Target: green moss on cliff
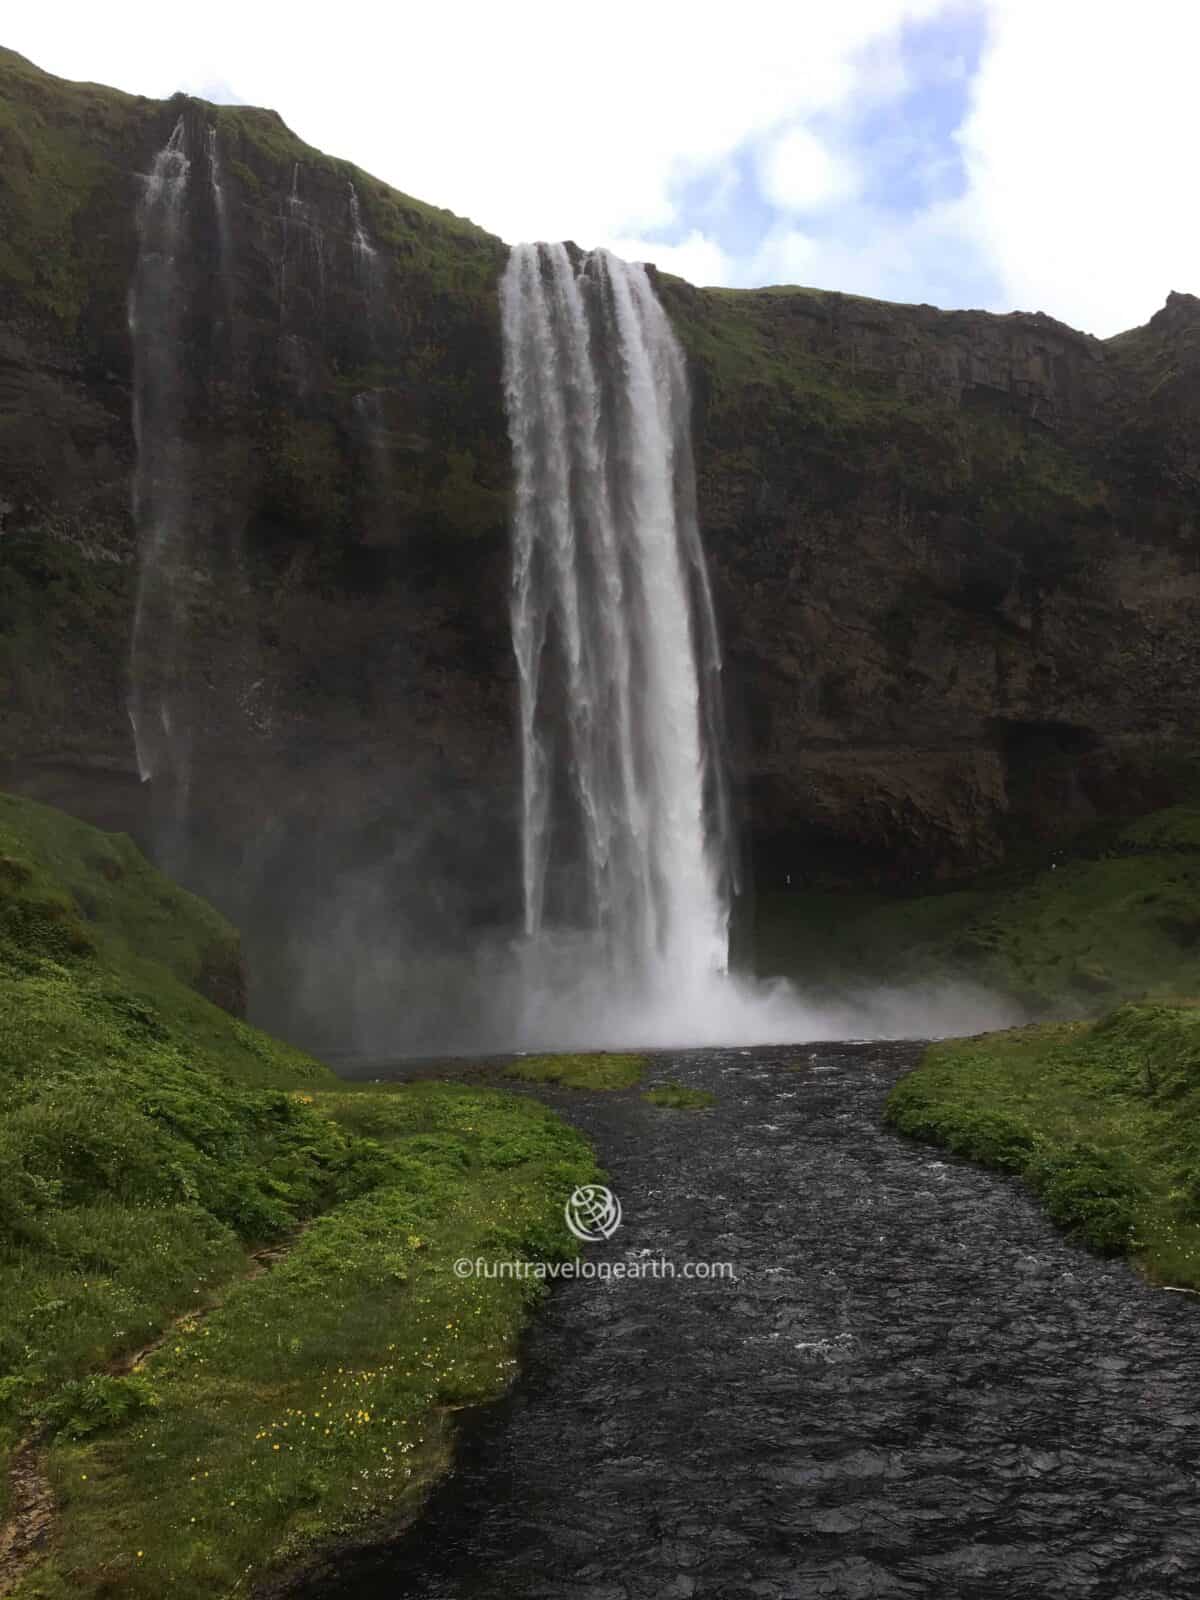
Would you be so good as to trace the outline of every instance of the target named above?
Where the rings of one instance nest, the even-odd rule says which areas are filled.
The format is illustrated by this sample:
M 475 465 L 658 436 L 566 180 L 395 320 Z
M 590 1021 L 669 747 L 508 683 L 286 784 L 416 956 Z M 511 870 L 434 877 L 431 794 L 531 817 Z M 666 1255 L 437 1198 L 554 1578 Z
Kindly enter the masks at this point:
M 304 533 L 336 543 L 344 532 L 349 518 L 348 461 L 332 421 L 277 415 L 270 419 L 268 433 L 264 443 L 265 469 L 262 509 L 268 519 L 288 529 L 289 536 Z
M 917 1071 L 900 1082 L 889 1099 L 885 1116 L 898 1130 L 1025 1179 L 1058 1224 L 1097 1250 L 1132 1254 L 1155 1279 L 1185 1286 L 1200 1286 L 1200 1008 L 1179 1004 L 1125 1006 L 1096 1023 L 1037 1027 L 933 1045 Z
M 489 533 L 502 533 L 507 525 L 509 504 L 506 490 L 481 482 L 475 459 L 471 451 L 449 451 L 447 456 L 448 470 L 437 490 L 432 509 L 437 531 L 449 537 L 477 537 Z
M 106 690 L 118 700 L 129 625 L 132 576 L 130 568 L 104 552 L 85 553 L 78 544 L 47 532 L 12 534 L 0 538 L 0 697 L 12 751 L 48 744 L 63 747 L 63 726 L 69 724 L 82 692 Z M 123 641 L 118 652 L 113 641 Z
M 701 393 L 705 439 L 701 470 L 707 481 L 746 486 L 787 468 L 798 455 L 827 467 L 849 495 L 874 481 L 933 509 L 954 502 L 968 515 L 1019 543 L 1040 549 L 1033 531 L 1071 517 L 1091 521 L 1108 506 L 1109 490 L 1087 459 L 1054 435 L 1030 423 L 1006 398 L 983 410 L 938 397 L 935 346 L 929 333 L 903 321 L 906 309 L 853 296 L 789 287 L 758 290 L 695 289 L 663 274 L 659 285 L 677 331 L 689 354 Z M 870 331 L 884 330 L 893 347 L 881 371 L 857 357 L 854 339 L 839 343 L 834 331 L 848 311 Z
M 125 181 L 119 158 L 149 103 L 111 89 L 52 78 L 12 51 L 0 49 L 0 284 L 9 296 L 17 292 L 31 310 L 49 314 L 67 328 L 75 326 L 87 298 L 96 291 L 95 272 L 112 234 L 113 220 L 102 213 L 101 196 Z

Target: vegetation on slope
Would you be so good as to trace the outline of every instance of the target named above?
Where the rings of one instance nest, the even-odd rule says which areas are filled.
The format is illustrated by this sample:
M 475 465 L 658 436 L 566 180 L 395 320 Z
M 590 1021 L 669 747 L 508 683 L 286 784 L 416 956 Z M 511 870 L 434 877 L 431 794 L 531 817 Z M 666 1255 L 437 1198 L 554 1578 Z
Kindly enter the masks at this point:
M 1097 1250 L 1131 1255 L 1156 1280 L 1200 1289 L 1200 1007 L 1178 1003 L 1125 1005 L 1097 1022 L 1039 1026 L 933 1045 L 916 1071 L 898 1084 L 889 1098 L 885 1117 L 898 1130 L 1025 1179 L 1055 1222 Z
M 169 114 L 163 102 L 95 84 L 57 78 L 11 50 L 0 49 L 0 282 L 23 293 L 29 305 L 52 313 L 63 325 L 72 326 L 96 291 L 96 268 L 107 292 L 126 286 L 106 283 L 114 269 L 128 271 L 123 251 L 114 261 L 114 229 L 131 230 L 133 198 L 129 182 Z M 200 106 L 221 137 L 226 174 L 249 206 L 289 191 L 294 163 L 341 186 L 353 180 L 372 238 L 408 258 L 405 268 L 443 291 L 472 294 L 491 290 L 504 246 L 484 230 L 449 211 L 402 194 L 341 159 L 322 154 L 300 140 L 274 111 L 252 107 L 213 105 L 179 94 L 169 103 L 175 115 L 186 105 Z M 114 215 L 110 204 L 118 193 L 127 201 Z
M 402 1526 L 449 1463 L 456 1410 L 494 1398 L 512 1377 L 518 1333 L 542 1286 L 534 1279 L 458 1276 L 455 1261 L 566 1258 L 577 1250 L 562 1221 L 563 1196 L 597 1174 L 583 1140 L 535 1101 L 454 1084 L 313 1090 L 303 1110 L 371 1154 L 372 1186 L 314 1221 L 270 1274 L 240 1281 L 208 1316 L 184 1320 L 129 1382 L 137 1387 L 122 1428 L 79 1406 L 68 1418 L 49 1457 L 61 1513 L 49 1556 L 16 1592 L 48 1599 L 77 1594 L 79 1572 L 95 1574 L 93 1590 L 153 1598 L 175 1589 L 190 1596 L 225 1595 L 249 1572 L 303 1558 L 316 1544 L 369 1537 L 374 1523 Z
M 448 1459 L 451 1409 L 497 1393 L 511 1368 L 513 1344 L 533 1288 L 512 1280 L 458 1280 L 451 1268 L 459 1255 L 558 1257 L 575 1249 L 561 1217 L 564 1195 L 597 1173 L 586 1143 L 534 1101 L 448 1085 L 344 1087 L 322 1066 L 219 1009 L 197 987 L 236 997 L 237 936 L 216 913 L 154 872 L 132 845 L 26 801 L 0 795 L 0 1457 L 45 1450 L 59 1510 L 45 1560 L 27 1571 L 17 1593 L 221 1594 L 251 1566 L 259 1569 L 338 1528 L 412 1508 Z M 272 1239 L 290 1247 L 270 1274 L 246 1252 Z M 21 1507 L 0 1497 L 0 1519 Z
M 107 311 L 116 316 L 118 309 L 104 264 L 112 241 L 113 217 L 105 214 L 105 201 L 127 182 L 121 165 L 137 126 L 152 103 L 109 88 L 53 78 L 14 52 L 0 48 L 0 286 L 11 310 L 18 296 L 31 311 L 53 317 L 62 327 L 74 328 L 89 296 L 104 291 Z
M 756 959 L 759 972 L 787 974 L 834 986 L 842 979 L 898 983 L 961 978 L 1015 997 L 1037 1015 L 1078 1015 L 1098 1012 L 1123 999 L 1200 992 L 1200 809 L 1177 805 L 1113 832 L 1096 853 L 940 893 L 907 897 L 815 893 L 772 897 L 760 908 Z

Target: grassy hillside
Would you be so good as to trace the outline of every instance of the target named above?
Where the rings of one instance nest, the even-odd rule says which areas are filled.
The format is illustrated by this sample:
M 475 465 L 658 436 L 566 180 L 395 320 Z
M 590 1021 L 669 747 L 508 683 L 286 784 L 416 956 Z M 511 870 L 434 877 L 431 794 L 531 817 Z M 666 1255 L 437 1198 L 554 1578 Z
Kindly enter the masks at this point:
M 534 1101 L 448 1085 L 345 1087 L 315 1061 L 253 1029 L 199 991 L 237 1003 L 237 937 L 222 917 L 154 872 L 131 844 L 26 801 L 0 795 L 0 1493 L 0 1591 L 24 1594 L 223 1594 L 246 1570 L 301 1557 L 314 1540 L 414 1508 L 450 1458 L 453 1408 L 498 1393 L 512 1369 L 514 1343 L 537 1283 L 459 1280 L 451 1262 L 478 1254 L 556 1259 L 575 1250 L 561 1217 L 565 1194 L 597 1173 L 585 1141 Z M 55 1508 L 47 1534 L 33 1553 L 22 1548 L 32 1502 Z
M 105 311 L 114 312 L 124 300 L 128 263 L 123 249 L 132 220 L 128 215 L 132 176 L 143 169 L 148 141 L 164 123 L 164 103 L 105 86 L 56 78 L 12 50 L 0 51 L 0 289 L 71 328 L 95 307 L 98 292 L 106 297 Z M 176 116 L 185 104 L 199 105 L 229 151 L 227 177 L 251 205 L 270 203 L 266 175 L 277 176 L 284 194 L 295 162 L 342 184 L 354 180 L 365 216 L 376 239 L 406 258 L 409 272 L 426 275 L 441 289 L 471 294 L 490 288 L 502 246 L 488 233 L 449 211 L 402 194 L 345 161 L 325 155 L 302 142 L 274 111 L 246 106 L 212 105 L 179 95 L 171 102 Z
M 757 969 L 834 985 L 840 980 L 903 982 L 960 977 L 1014 996 L 1036 1015 L 1092 1015 L 1123 999 L 1200 993 L 1200 808 L 1179 806 L 1152 814 L 1112 834 L 1095 853 L 954 890 L 920 896 L 805 894 L 770 897 L 759 910 Z
M 1097 1022 L 1039 1026 L 933 1045 L 918 1069 L 895 1088 L 888 1102 L 886 1117 L 898 1130 L 1025 1179 L 1058 1224 L 1097 1250 L 1131 1255 L 1156 1281 L 1200 1289 L 1200 1007 L 1183 1002 L 1123 1006 Z

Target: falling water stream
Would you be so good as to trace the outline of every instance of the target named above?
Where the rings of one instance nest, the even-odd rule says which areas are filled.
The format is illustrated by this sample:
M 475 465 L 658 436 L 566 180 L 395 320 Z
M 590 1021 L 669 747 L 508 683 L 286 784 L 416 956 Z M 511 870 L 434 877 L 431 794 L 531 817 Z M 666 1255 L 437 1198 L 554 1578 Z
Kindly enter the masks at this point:
M 511 623 L 519 673 L 523 807 L 522 868 L 527 959 L 541 986 L 590 984 L 597 997 L 628 1013 L 685 1018 L 727 966 L 731 845 L 719 725 L 719 652 L 712 604 L 694 509 L 688 390 L 683 357 L 645 271 L 600 250 L 580 259 L 560 244 L 515 247 L 502 286 L 506 393 L 516 472 Z

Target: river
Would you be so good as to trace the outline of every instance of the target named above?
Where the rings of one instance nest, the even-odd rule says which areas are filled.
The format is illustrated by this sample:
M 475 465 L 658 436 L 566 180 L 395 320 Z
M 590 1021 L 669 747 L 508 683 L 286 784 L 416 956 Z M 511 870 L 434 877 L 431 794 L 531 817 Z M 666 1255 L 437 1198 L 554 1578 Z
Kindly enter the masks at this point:
M 546 1093 L 594 1139 L 625 1214 L 621 1229 L 590 1260 L 731 1261 L 736 1281 L 650 1278 L 559 1285 L 530 1332 L 516 1388 L 467 1432 L 459 1466 L 414 1529 L 319 1591 L 346 1600 L 874 1600 L 878 1597 L 1160 1600 L 1200 1593 L 1200 1517 L 1195 1409 L 1200 1377 L 1200 1307 L 1192 1296 L 1149 1287 L 1125 1264 L 1098 1259 L 1061 1238 L 1020 1185 L 899 1138 L 881 1126 L 884 1095 L 920 1052 L 908 1044 L 844 1044 L 656 1056 L 654 1073 L 716 1092 L 718 1107 L 702 1114 L 650 1108 L 636 1094 Z

